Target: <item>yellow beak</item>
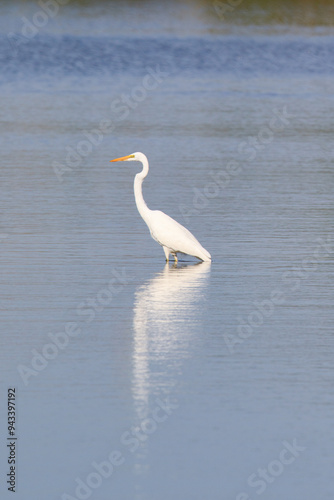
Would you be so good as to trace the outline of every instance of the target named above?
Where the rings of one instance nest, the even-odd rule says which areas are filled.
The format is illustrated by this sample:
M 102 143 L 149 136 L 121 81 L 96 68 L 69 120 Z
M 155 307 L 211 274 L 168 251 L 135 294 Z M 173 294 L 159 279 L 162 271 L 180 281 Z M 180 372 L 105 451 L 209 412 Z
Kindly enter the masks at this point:
M 133 155 L 130 155 L 126 156 L 114 159 L 109 162 L 123 161 L 129 159 L 127 158 L 132 158 L 135 156 Z

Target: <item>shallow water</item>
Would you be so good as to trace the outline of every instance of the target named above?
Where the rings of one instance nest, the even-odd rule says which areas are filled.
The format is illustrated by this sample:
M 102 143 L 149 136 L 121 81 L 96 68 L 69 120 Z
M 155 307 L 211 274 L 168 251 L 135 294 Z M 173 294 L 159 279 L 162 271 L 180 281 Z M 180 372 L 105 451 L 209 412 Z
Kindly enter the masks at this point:
M 243 26 L 241 31 L 212 17 L 201 17 L 192 5 L 163 10 L 160 3 L 109 7 L 103 2 L 92 8 L 75 3 L 63 7 L 59 15 L 28 41 L 14 47 L 8 41 L 8 31 L 20 32 L 21 15 L 32 19 L 37 5 L 4 4 L 1 20 L 1 130 L 2 144 L 0 245 L 2 253 L 1 286 L 1 378 L 3 382 L 1 417 L 5 419 L 7 387 L 17 387 L 17 499 L 108 498 L 144 500 L 191 499 L 225 499 L 332 498 L 333 486 L 333 238 L 333 34 L 329 26 L 325 33 L 263 26 L 264 35 L 254 26 Z M 161 209 L 189 228 L 214 257 L 211 266 L 184 256 L 178 266 L 165 265 L 163 250 L 154 242 L 135 208 L 132 180 L 140 164 L 109 164 L 110 159 L 134 152 L 143 151 L 150 160 L 150 173 L 143 186 L 148 207 Z M 6 435 L 3 430 L 1 453 L 1 498 L 11 498 L 3 481 L 7 472 Z M 126 11 L 129 24 L 127 32 L 121 30 Z M 145 29 L 139 30 L 136 15 L 141 16 Z M 182 37 L 182 18 L 188 20 Z

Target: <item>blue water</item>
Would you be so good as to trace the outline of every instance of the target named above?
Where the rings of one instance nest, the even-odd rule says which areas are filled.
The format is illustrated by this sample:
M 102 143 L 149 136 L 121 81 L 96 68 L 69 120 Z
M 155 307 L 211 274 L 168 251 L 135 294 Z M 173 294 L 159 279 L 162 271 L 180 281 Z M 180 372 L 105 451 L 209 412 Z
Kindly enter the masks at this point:
M 208 4 L 98 2 L 91 5 L 71 2 L 28 39 L 22 38 L 23 16 L 32 22 L 40 7 L 33 2 L 4 2 L 0 8 L 0 86 L 2 152 L 0 214 L 1 281 L 1 393 L 0 498 L 13 498 L 7 487 L 7 388 L 17 388 L 16 500 L 44 499 L 195 500 L 333 499 L 333 250 L 333 29 L 329 26 L 239 25 L 219 20 Z M 152 239 L 134 204 L 133 179 L 141 167 L 134 163 L 109 164 L 109 160 L 140 150 L 148 156 L 151 168 L 143 188 L 148 207 L 161 209 L 189 228 L 214 258 L 211 265 L 183 256 L 177 266 L 165 264 L 162 248 Z
M 144 75 L 146 67 L 160 65 L 161 69 L 176 74 L 181 72 L 190 78 L 196 74 L 232 74 L 253 76 L 258 74 L 275 76 L 284 73 L 286 77 L 293 75 L 322 75 L 333 74 L 334 63 L 333 56 L 333 38 L 329 36 L 309 38 L 297 36 L 259 36 L 247 37 L 223 36 L 194 38 L 156 37 L 119 37 L 93 36 L 89 37 L 64 35 L 60 36 L 38 35 L 31 39 L 13 39 L 3 36 L 1 42 L 2 49 L 1 54 L 2 82 L 17 81 L 23 77 L 47 77 L 51 78 L 80 77 L 85 78 L 93 76 L 101 78 L 118 77 L 125 74 L 133 77 Z

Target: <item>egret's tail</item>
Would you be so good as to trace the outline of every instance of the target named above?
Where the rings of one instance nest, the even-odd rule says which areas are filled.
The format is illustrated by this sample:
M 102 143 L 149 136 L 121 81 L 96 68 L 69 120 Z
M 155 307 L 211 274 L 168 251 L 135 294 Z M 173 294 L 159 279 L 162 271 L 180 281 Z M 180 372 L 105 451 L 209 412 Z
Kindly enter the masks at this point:
M 197 257 L 201 259 L 201 260 L 205 262 L 209 262 L 213 259 L 211 259 L 211 255 L 207 250 L 202 247 L 200 253 L 199 251 Z

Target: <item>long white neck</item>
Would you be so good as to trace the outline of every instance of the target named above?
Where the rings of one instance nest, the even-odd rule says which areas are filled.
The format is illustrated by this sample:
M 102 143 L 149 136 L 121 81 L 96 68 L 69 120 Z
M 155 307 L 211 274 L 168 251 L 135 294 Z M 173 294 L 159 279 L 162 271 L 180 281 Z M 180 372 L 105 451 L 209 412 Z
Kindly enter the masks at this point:
M 149 166 L 148 161 L 145 155 L 142 155 L 141 161 L 143 165 L 142 171 L 135 176 L 134 185 L 134 192 L 137 208 L 140 214 L 146 223 L 146 217 L 151 211 L 147 206 L 144 200 L 142 192 L 142 187 L 143 181 L 147 175 L 149 171 Z

